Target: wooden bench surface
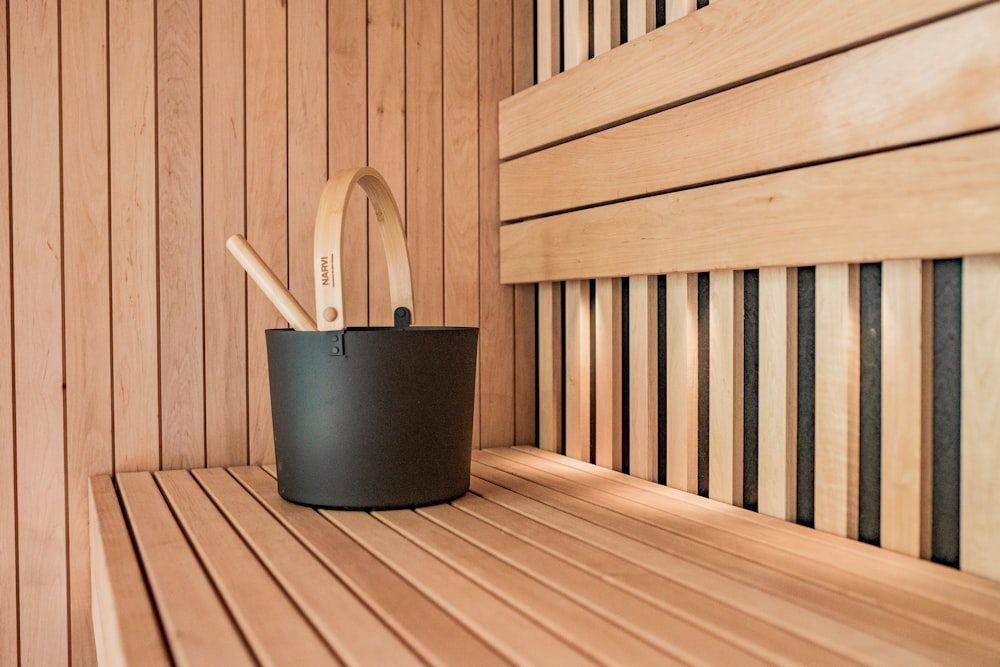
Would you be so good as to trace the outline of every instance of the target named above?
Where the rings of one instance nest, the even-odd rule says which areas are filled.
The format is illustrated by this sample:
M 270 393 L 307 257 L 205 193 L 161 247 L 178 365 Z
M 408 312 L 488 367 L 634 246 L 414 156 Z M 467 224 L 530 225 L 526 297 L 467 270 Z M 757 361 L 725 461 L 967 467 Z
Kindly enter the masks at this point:
M 449 504 L 419 509 L 370 513 L 319 511 L 285 502 L 278 496 L 272 468 L 252 467 L 122 474 L 91 479 L 95 621 L 102 660 L 112 664 L 455 664 L 834 664 L 1000 664 L 1000 584 L 660 486 L 535 449 L 515 448 L 474 452 L 471 493 Z

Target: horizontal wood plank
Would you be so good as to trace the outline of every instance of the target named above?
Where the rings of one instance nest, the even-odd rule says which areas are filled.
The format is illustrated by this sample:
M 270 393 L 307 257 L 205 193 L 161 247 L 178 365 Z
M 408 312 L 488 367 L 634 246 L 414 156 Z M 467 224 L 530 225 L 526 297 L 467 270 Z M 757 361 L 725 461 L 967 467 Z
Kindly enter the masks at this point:
M 764 79 L 506 162 L 501 167 L 501 219 L 509 221 L 722 180 L 986 129 L 1000 124 L 1000 2 Z M 962 44 L 962 48 L 939 48 L 944 44 Z
M 863 0 L 782 0 L 764 3 L 723 0 L 636 39 L 503 101 L 500 108 L 500 157 L 507 158 L 634 117 L 654 112 L 706 93 L 728 87 L 780 69 L 854 46 L 980 3 L 973 0 L 894 0 L 872 4 Z
M 797 266 L 836 262 L 866 262 L 893 259 L 948 257 L 1000 252 L 1000 228 L 996 223 L 996 212 L 1000 207 L 1000 132 L 994 131 L 956 139 L 546 217 L 501 228 L 501 281 L 508 283 L 775 266 Z

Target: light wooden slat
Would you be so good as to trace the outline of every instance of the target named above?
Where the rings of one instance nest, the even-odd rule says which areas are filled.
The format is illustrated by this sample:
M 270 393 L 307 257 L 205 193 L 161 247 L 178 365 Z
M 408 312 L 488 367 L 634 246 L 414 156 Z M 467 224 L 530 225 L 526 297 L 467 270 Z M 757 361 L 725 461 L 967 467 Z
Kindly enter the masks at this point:
M 654 111 L 707 91 L 720 89 L 785 66 L 833 52 L 979 3 L 969 0 L 894 0 L 873 5 L 863 0 L 787 0 L 769 3 L 715 3 L 682 21 L 614 50 L 551 83 L 530 88 L 502 103 L 500 133 L 503 159 L 631 117 Z M 649 14 L 650 0 L 637 0 L 629 5 L 629 40 L 633 40 L 651 28 Z M 746 54 L 734 62 L 731 53 Z M 633 19 L 647 22 L 634 27 Z M 669 67 L 670 76 L 664 76 L 664 67 Z
M 595 337 L 593 343 L 595 347 L 595 464 L 618 471 L 622 470 L 622 344 L 622 285 L 619 279 L 597 279 L 595 287 Z
M 515 444 L 537 444 L 537 402 L 536 315 L 536 289 L 534 285 L 516 285 L 514 289 L 514 301 L 515 371 L 514 375 L 515 387 Z
M 470 496 L 453 503 L 456 507 L 554 557 L 558 567 L 567 567 L 560 560 L 598 577 L 657 609 L 677 616 L 700 629 L 707 630 L 747 652 L 770 662 L 807 661 L 815 664 L 841 661 L 845 658 L 789 632 L 789 627 L 779 628 L 772 619 L 756 618 L 667 577 L 656 571 L 638 565 L 618 551 L 598 548 L 577 536 L 573 531 L 559 530 L 483 499 Z M 479 532 L 486 532 L 462 516 L 461 524 Z M 444 508 L 433 508 L 432 512 L 444 514 Z M 698 649 L 698 657 L 703 658 L 705 651 Z M 681 626 L 676 631 L 685 632 Z
M 539 383 L 538 396 L 539 446 L 549 451 L 562 452 L 562 373 L 561 350 L 561 295 L 559 285 L 551 283 L 543 283 L 538 285 L 538 363 Z
M 329 173 L 333 174 L 341 170 L 368 164 L 367 86 L 367 4 L 360 2 L 328 4 L 328 131 Z M 358 202 L 347 209 L 343 237 L 343 257 L 345 321 L 348 326 L 366 326 L 368 322 L 368 238 L 367 209 Z
M 925 364 L 932 362 L 925 353 L 931 349 L 925 338 L 933 334 L 927 320 L 932 305 L 926 286 L 932 279 L 929 265 L 917 260 L 901 260 L 882 263 L 882 292 L 881 483 L 880 487 L 881 511 L 880 543 L 882 547 L 917 557 L 929 557 L 929 539 L 930 487 L 924 486 L 927 476 L 924 470 L 931 462 L 929 419 L 924 410 L 931 387 L 924 384 Z
M 709 318 L 709 416 L 709 497 L 742 507 L 743 477 L 743 317 L 744 312 L 743 273 L 738 271 L 719 271 L 710 273 Z
M 247 238 L 283 283 L 287 281 L 288 266 L 287 247 L 287 55 L 285 6 L 278 0 L 255 0 L 246 3 L 245 14 L 246 187 Z M 274 461 L 272 419 L 270 406 L 264 329 L 286 327 L 286 322 L 259 289 L 247 288 L 247 369 L 249 404 L 249 462 Z
M 13 378 L 14 350 L 12 294 L 10 289 L 0 291 L 0 403 L 11 408 L 0 412 L 0 507 L 4 508 L 0 513 L 0 553 L 11 554 L 17 553 L 16 504 L 16 459 L 14 414 L 15 410 Z M 0 132 L 0 273 L 13 285 L 11 204 L 10 197 L 10 134 Z M 18 571 L 12 567 L 0 568 L 0 617 L 14 620 L 18 614 L 17 592 L 18 588 Z M 16 623 L 10 622 L 0 627 L 0 664 L 14 664 L 18 658 L 18 629 Z M 8 49 L 3 47 L 0 51 L 0 127 L 9 127 L 9 71 Z M 8 12 L 0 12 L 0 34 L 8 35 Z
M 594 0 L 593 11 L 594 55 L 599 55 L 619 45 L 621 37 L 621 18 L 620 14 L 621 6 L 620 2 L 615 0 Z
M 225 249 L 225 241 L 234 233 L 245 234 L 245 155 L 244 78 L 231 76 L 232 71 L 241 71 L 244 51 L 243 32 L 244 16 L 242 4 L 213 2 L 202 6 L 202 157 L 204 228 L 204 284 L 211 287 L 204 294 L 205 320 L 205 356 L 210 362 L 205 365 L 205 400 L 206 464 L 246 463 L 248 455 L 246 308 L 247 283 L 244 272 Z
M 93 475 L 112 472 L 112 412 L 110 282 L 109 170 L 107 112 L 107 5 L 93 6 L 83 0 L 75 2 L 61 2 L 62 165 L 64 281 L 66 408 L 66 432 L 68 549 L 70 588 L 70 661 L 90 665 L 96 658 L 92 623 L 88 515 L 88 479 Z M 0 177 L 5 182 L 0 197 L 7 199 L 6 164 Z M 0 440 L 14 437 L 5 427 L 0 427 Z M 0 265 L 10 256 L 0 248 Z M 4 650 L 0 647 L 0 663 L 7 664 Z M 10 212 L 4 212 L 0 217 L 6 224 Z M 0 387 L 0 403 L 8 393 Z M 0 127 L 6 126 L 6 105 Z M 2 147 L 2 161 L 6 162 L 7 150 Z M 9 275 L 9 267 L 0 269 L 0 274 Z M 4 597 L 4 586 L 0 583 L 0 597 Z M 0 66 L 6 70 L 5 53 Z M 9 349 L 0 341 L 0 351 Z
M 590 303 L 590 281 L 571 281 L 566 284 L 565 298 L 566 382 L 566 436 L 565 455 L 581 460 L 589 461 L 591 448 L 591 372 Z
M 405 8 L 406 46 L 406 209 L 413 214 L 407 216 L 407 243 L 409 251 L 414 294 L 415 324 L 442 326 L 444 318 L 443 120 L 443 21 L 441 0 L 430 0 L 418 3 L 407 3 Z
M 501 169 L 501 217 L 506 221 L 750 174 L 984 129 L 1000 125 L 1000 93 L 995 72 L 1000 71 L 1000 44 L 993 38 L 1000 29 L 1000 5 L 992 5 L 744 86 L 505 163 Z M 938 44 L 963 44 L 963 49 L 941 50 Z
M 287 45 L 288 167 L 288 288 L 301 304 L 314 304 L 314 232 L 317 207 L 328 176 L 328 93 L 326 84 L 327 62 L 327 7 L 321 2 L 289 2 L 286 9 L 288 41 Z
M 696 494 L 698 485 L 698 274 L 670 274 L 666 276 L 667 304 L 666 322 L 667 330 L 667 383 L 666 394 L 667 426 L 667 486 Z
M 589 58 L 588 34 L 589 12 L 587 0 L 562 0 L 563 67 L 564 71 L 570 69 L 585 61 Z
M 658 473 L 658 407 L 657 280 L 656 276 L 631 276 L 629 281 L 629 470 L 631 475 L 647 480 L 655 481 Z
M 995 579 L 1000 577 L 1000 560 L 996 557 L 1000 546 L 1000 514 L 996 511 L 1000 500 L 1000 449 L 997 440 L 1000 429 L 1000 396 L 995 387 L 996 378 L 1000 376 L 1000 357 L 996 343 L 1000 334 L 1000 317 L 997 305 L 997 296 L 1000 292 L 1000 257 L 964 257 L 962 276 L 962 385 L 961 436 L 961 526 L 960 549 L 961 569 Z
M 803 608 L 802 621 L 811 625 L 817 622 L 817 615 L 847 629 L 838 638 L 850 652 L 868 654 L 867 660 L 903 661 L 909 664 L 933 664 L 934 660 L 958 661 L 960 655 L 971 665 L 991 652 L 981 645 L 973 646 L 967 640 L 869 604 L 870 597 L 855 590 L 856 573 L 839 572 L 835 577 L 842 586 L 829 588 L 809 559 L 794 558 L 754 539 L 721 533 L 703 542 L 693 536 L 703 535 L 706 525 L 722 526 L 717 517 L 707 523 L 689 523 L 687 508 L 675 517 L 660 498 L 637 504 L 633 502 L 643 490 L 627 485 L 588 482 L 583 485 L 576 483 L 561 470 L 553 475 L 533 461 L 522 464 L 507 456 L 510 451 L 490 450 L 477 459 L 516 475 L 517 481 L 503 484 L 555 508 L 584 517 L 587 521 L 644 543 L 667 555 L 681 559 L 722 576 L 735 584 L 735 595 L 744 586 L 765 605 L 769 595 L 781 599 L 779 609 Z M 715 507 L 744 511 L 712 501 Z M 908 559 L 919 567 L 931 564 Z M 660 492 L 671 491 L 665 487 L 658 487 Z
M 173 659 L 177 664 L 254 664 L 247 647 L 177 523 L 150 473 L 125 473 L 117 475 L 116 479 L 136 547 L 144 565 L 147 578 Z M 185 586 L 177 585 L 181 580 Z
M 16 502 L 2 511 L 15 514 L 17 557 L 9 551 L 3 567 L 16 570 L 18 580 L 17 617 L 20 662 L 31 664 L 65 664 L 69 657 L 66 490 L 64 417 L 62 244 L 60 198 L 59 35 L 57 6 L 16 2 L 8 6 L 10 179 L 11 230 L 11 283 L 5 287 L 12 296 L 13 374 L 13 403 L 9 404 L 13 422 Z
M 513 83 L 512 42 L 512 0 L 498 0 L 479 5 L 479 131 L 480 319 L 479 356 L 480 422 L 480 447 L 509 446 L 514 440 L 514 342 L 510 332 L 514 311 L 514 294 L 512 288 L 499 284 L 499 235 L 498 146 L 495 131 L 499 101 L 512 93 Z
M 311 509 L 286 502 L 278 496 L 275 479 L 259 468 L 238 468 L 229 470 L 245 488 L 274 514 L 293 535 L 308 545 L 311 551 L 395 632 L 425 659 L 433 664 L 453 664 L 498 665 L 506 663 L 484 643 L 363 548 Z
M 513 0 L 513 63 L 514 75 L 513 92 L 518 92 L 534 85 L 535 69 L 535 4 L 534 0 Z
M 991 132 L 906 149 L 652 197 L 509 225 L 501 230 L 501 281 L 510 283 L 680 271 L 732 269 L 935 257 L 1000 252 L 1000 240 L 993 212 L 1000 208 L 1000 190 L 997 175 L 1000 171 L 1000 132 Z M 949 220 L 948 234 L 941 234 L 940 220 Z
M 793 268 L 773 267 L 759 270 L 759 378 L 758 401 L 759 410 L 758 433 L 758 512 L 791 522 L 796 516 L 797 452 L 796 447 L 797 419 L 797 270 Z
M 420 663 L 409 649 L 318 560 L 302 544 L 291 540 L 281 524 L 246 492 L 224 469 L 210 469 L 193 471 L 194 476 L 264 565 L 277 580 L 319 633 L 347 664 L 387 664 L 412 665 Z M 352 627 L 352 632 L 344 634 L 343 627 Z
M 815 528 L 843 536 L 857 538 L 859 493 L 858 480 L 859 450 L 858 412 L 860 362 L 859 355 L 859 278 L 857 265 L 833 264 L 816 266 L 816 339 L 815 490 Z
M 89 498 L 89 536 L 92 559 L 94 606 L 93 612 L 98 638 L 97 655 L 103 664 L 126 664 L 131 661 L 140 661 L 146 665 L 171 665 L 157 617 L 148 594 L 141 567 L 136 557 L 111 478 L 104 475 L 90 479 Z
M 368 48 L 368 165 L 380 171 L 388 183 L 400 207 L 405 226 L 408 219 L 404 204 L 407 200 L 406 175 L 405 52 L 405 6 L 403 0 L 368 0 L 368 45 L 379 45 L 376 49 Z M 374 216 L 369 215 L 369 324 L 373 326 L 390 326 L 394 321 L 389 295 L 385 255 Z M 361 202 L 356 202 L 353 206 L 362 206 Z
M 697 0 L 665 0 L 665 6 L 666 22 L 670 23 L 689 14 L 694 12 L 697 8 Z
M 572 648 L 466 577 L 457 575 L 453 569 L 368 514 L 349 512 L 322 512 L 324 516 L 462 623 L 481 636 L 508 660 L 519 663 L 540 662 L 550 664 L 593 664 Z
M 656 0 L 628 0 L 627 9 L 627 34 L 629 42 L 636 39 L 655 29 L 656 25 Z
M 658 547 L 853 626 L 935 660 L 964 661 L 975 664 L 1000 649 L 993 630 L 998 625 L 994 613 L 987 611 L 969 613 L 958 608 L 948 596 L 941 598 L 950 610 L 943 614 L 940 603 L 927 597 L 922 588 L 914 589 L 914 577 L 934 577 L 942 567 L 928 562 L 902 556 L 885 571 L 892 573 L 879 579 L 860 567 L 864 552 L 874 548 L 837 538 L 838 548 L 812 542 L 810 529 L 747 512 L 740 509 L 620 476 L 593 466 L 581 477 L 567 475 L 566 467 L 574 460 L 563 457 L 557 462 L 541 450 L 499 449 L 482 452 L 479 458 L 521 477 L 614 512 L 616 531 L 631 534 L 630 526 L 642 526 L 642 541 L 653 539 Z M 746 531 L 750 522 L 782 527 L 765 538 L 758 526 Z M 683 505 L 663 504 L 663 495 L 674 495 Z M 719 517 L 723 508 L 732 508 L 733 521 Z M 518 460 L 524 456 L 532 457 L 527 466 Z M 596 475 L 604 478 L 603 483 L 590 479 Z M 895 555 L 888 551 L 875 553 L 885 556 Z
M 445 527 L 435 525 L 442 515 L 463 519 L 462 512 L 448 507 L 440 507 L 441 513 L 435 511 L 431 516 L 435 521 L 412 512 L 385 512 L 377 515 L 379 519 L 447 563 L 457 571 L 465 573 L 480 585 L 519 610 L 528 618 L 587 655 L 603 663 L 620 664 L 651 664 L 672 661 L 669 656 L 638 639 L 635 635 L 585 609 L 508 563 L 489 549 L 483 550 L 449 531 L 457 529 L 447 520 L 441 521 Z
M 159 291 L 161 436 L 163 443 L 161 465 L 168 468 L 205 466 L 205 433 L 203 287 L 202 281 L 201 148 L 200 6 L 197 0 L 161 0 L 156 3 L 157 161 Z
M 113 0 L 109 4 L 109 114 L 111 188 L 111 306 L 114 359 L 113 369 L 114 403 L 115 465 L 117 471 L 149 470 L 160 466 L 160 418 L 159 397 L 157 294 L 156 136 L 154 3 Z
M 560 72 L 560 0 L 536 0 L 536 30 L 535 34 L 536 46 L 535 54 L 536 68 L 536 82 L 540 83 Z
M 897 588 L 912 590 L 912 568 L 920 570 L 921 586 L 917 592 L 919 598 L 947 604 L 979 617 L 993 618 L 996 606 L 1000 601 L 1000 583 L 969 577 L 956 569 L 934 565 L 903 555 L 800 526 L 796 523 L 779 520 L 663 486 L 654 485 L 535 448 L 518 447 L 474 454 L 474 460 L 481 460 L 496 453 L 537 468 L 539 463 L 522 457 L 529 456 L 547 460 L 546 469 L 560 476 L 566 474 L 561 468 L 571 468 L 589 476 L 577 479 L 584 485 L 594 484 L 588 477 L 597 477 L 642 491 L 642 496 L 659 503 L 662 496 L 682 503 L 677 508 L 681 515 L 705 523 L 710 523 L 740 536 L 779 546 L 784 550 L 842 569 L 857 576 L 890 584 Z

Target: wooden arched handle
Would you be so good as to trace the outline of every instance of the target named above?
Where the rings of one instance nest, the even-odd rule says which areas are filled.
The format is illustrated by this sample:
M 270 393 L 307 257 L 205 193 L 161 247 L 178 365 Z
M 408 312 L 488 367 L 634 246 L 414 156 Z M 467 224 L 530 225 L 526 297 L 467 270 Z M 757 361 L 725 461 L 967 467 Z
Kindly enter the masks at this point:
M 410 267 L 400 213 L 390 188 L 380 173 L 369 166 L 339 171 L 329 179 L 322 194 L 315 223 L 314 258 L 317 328 L 322 331 L 346 329 L 343 302 L 342 249 L 344 215 L 355 185 L 360 185 L 373 205 L 377 217 L 388 266 L 390 294 L 393 311 L 402 307 L 413 313 L 413 300 Z

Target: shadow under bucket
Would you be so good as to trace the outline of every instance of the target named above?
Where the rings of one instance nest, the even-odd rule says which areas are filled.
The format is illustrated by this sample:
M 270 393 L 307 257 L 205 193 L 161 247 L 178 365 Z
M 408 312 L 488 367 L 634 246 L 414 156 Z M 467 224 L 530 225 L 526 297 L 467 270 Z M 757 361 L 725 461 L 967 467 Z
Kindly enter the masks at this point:
M 478 329 L 451 327 L 408 327 L 404 328 L 353 328 L 342 331 L 266 330 L 266 337 L 279 495 L 299 504 L 344 509 L 382 509 L 405 508 L 450 501 L 469 489 Z

